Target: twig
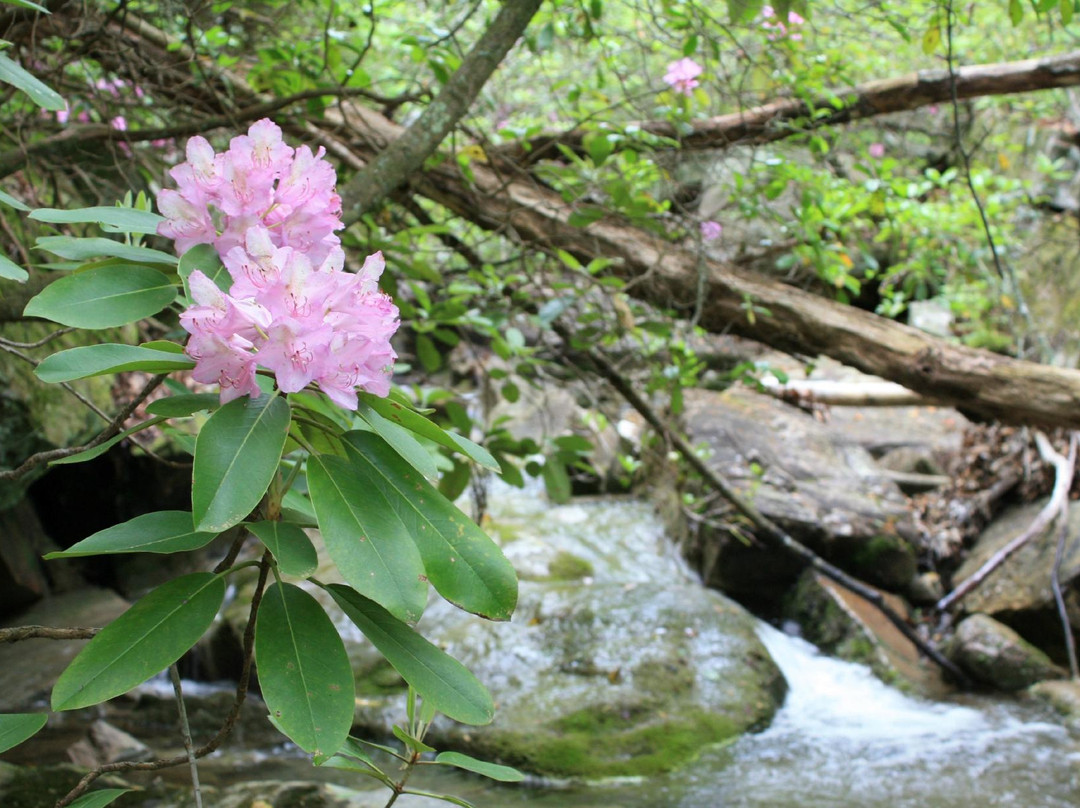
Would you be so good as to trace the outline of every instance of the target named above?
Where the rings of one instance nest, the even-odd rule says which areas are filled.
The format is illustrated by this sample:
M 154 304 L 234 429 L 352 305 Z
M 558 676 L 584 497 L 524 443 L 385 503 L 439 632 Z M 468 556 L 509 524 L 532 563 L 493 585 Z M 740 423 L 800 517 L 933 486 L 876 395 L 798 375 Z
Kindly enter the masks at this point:
M 181 682 L 176 662 L 169 666 L 170 677 L 176 698 L 181 732 L 191 772 L 195 804 L 195 808 L 202 808 L 202 803 L 197 762 L 194 752 L 189 723 L 182 691 Z
M 93 638 L 100 630 L 99 628 L 81 627 L 56 628 L 37 625 L 31 625 L 0 629 L 0 643 L 11 643 L 29 639 L 77 640 Z
M 664 421 L 619 372 L 598 351 L 590 350 L 584 354 L 598 371 L 650 425 L 672 445 L 692 468 L 757 528 L 757 535 L 772 544 L 798 557 L 826 577 L 868 601 L 923 653 L 951 676 L 960 686 L 970 686 L 970 680 L 961 670 L 924 639 L 908 624 L 907 620 L 888 605 L 881 592 L 844 572 L 823 559 L 762 514 L 728 485 L 722 478 L 701 459 L 682 435 Z M 568 346 L 572 345 L 570 332 L 560 322 L 553 322 L 552 327 Z
M 0 471 L 0 481 L 16 479 L 28 473 L 36 467 L 48 462 L 77 454 L 100 445 L 121 431 L 123 424 L 142 403 L 166 378 L 166 374 L 160 374 L 151 378 L 137 395 L 125 405 L 100 433 L 86 444 L 80 446 L 60 448 L 36 453 L 25 460 L 21 465 L 14 469 Z M 101 413 L 107 421 L 108 417 Z
M 1056 468 L 1056 477 L 1054 486 L 1050 499 L 1031 523 L 1028 528 L 995 553 L 973 574 L 957 586 L 934 606 L 937 611 L 943 612 L 952 607 L 971 592 L 1009 557 L 1034 538 L 1040 535 L 1061 511 L 1065 505 L 1073 477 L 1073 464 L 1053 450 L 1045 436 L 1040 432 L 1035 432 L 1035 439 L 1041 457 Z
M 197 759 L 207 756 L 216 750 L 230 734 L 238 718 L 248 690 L 253 652 L 255 625 L 258 611 L 270 566 L 271 555 L 268 550 L 259 562 L 260 575 L 252 599 L 247 626 L 244 635 L 242 670 L 230 711 L 218 732 L 208 743 L 194 751 L 193 755 Z M 75 787 L 56 803 L 55 808 L 65 808 L 85 792 L 96 779 L 107 773 L 132 770 L 151 771 L 183 765 L 189 761 L 188 754 L 144 762 L 125 761 L 104 764 L 86 774 Z
M 1074 638 L 1061 587 L 1060 572 L 1063 561 L 1065 544 L 1068 532 L 1068 498 L 1066 497 L 1061 507 L 1055 557 L 1051 577 L 1051 586 L 1060 619 L 1061 619 L 1072 679 L 1077 680 L 1080 676 Z M 1066 461 L 1070 470 L 1075 468 L 1078 444 L 1078 434 L 1074 432 L 1070 434 L 1069 455 Z

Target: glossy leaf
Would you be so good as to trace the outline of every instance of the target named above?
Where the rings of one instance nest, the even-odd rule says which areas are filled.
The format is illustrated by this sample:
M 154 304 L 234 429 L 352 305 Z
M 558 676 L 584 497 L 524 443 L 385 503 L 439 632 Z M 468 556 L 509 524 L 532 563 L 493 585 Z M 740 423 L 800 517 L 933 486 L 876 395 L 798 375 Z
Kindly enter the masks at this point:
M 162 422 L 164 418 L 156 417 L 139 423 L 125 430 L 93 447 L 69 456 L 50 461 L 49 466 L 76 464 L 90 460 L 103 454 L 117 444 L 131 435 Z
M 91 329 L 105 328 L 123 325 L 154 315 L 170 304 L 176 298 L 176 286 L 162 273 L 149 267 L 128 265 L 124 266 L 105 266 L 68 275 L 49 284 L 27 304 L 23 315 L 39 317 L 68 326 Z
M 279 569 L 282 573 L 298 577 L 306 577 L 314 573 L 318 565 L 317 551 L 311 541 L 299 526 L 287 522 L 275 521 L 261 521 L 248 526 L 249 530 L 270 550 L 277 562 Z
M 483 761 L 461 753 L 449 751 L 438 754 L 435 759 L 435 763 L 452 766 L 476 773 L 501 782 L 520 782 L 524 779 L 524 775 L 514 768 Z
M 173 418 L 188 417 L 199 411 L 209 411 L 216 410 L 220 404 L 220 396 L 215 393 L 183 393 L 152 401 L 146 408 L 146 412 L 151 415 Z
M 487 450 L 467 438 L 444 430 L 423 416 L 400 403 L 386 398 L 380 398 L 374 395 L 361 393 L 359 398 L 384 418 L 396 423 L 417 434 L 454 451 L 462 453 L 485 468 L 498 472 L 500 467 Z
M 383 417 L 364 402 L 360 402 L 357 412 L 372 429 L 376 433 L 395 449 L 399 455 L 430 480 L 438 479 L 439 473 L 431 453 L 414 438 L 412 433 L 396 423 Z
M 402 524 L 378 490 L 373 489 L 365 478 L 357 475 L 352 464 L 335 455 L 312 456 L 308 462 L 308 489 L 327 550 L 344 579 L 355 589 L 383 606 L 400 619 L 410 623 L 419 619 L 426 605 L 428 590 L 425 580 L 425 567 L 419 551 Z
M 188 250 L 180 257 L 178 265 L 178 272 L 185 285 L 185 291 L 190 295 L 187 285 L 187 280 L 193 270 L 198 269 L 216 283 L 222 290 L 227 292 L 231 287 L 233 281 L 231 276 L 225 268 L 213 244 L 198 244 Z
M 93 705 L 120 695 L 144 682 L 180 658 L 209 628 L 223 600 L 225 592 L 225 580 L 209 573 L 195 573 L 172 580 L 152 591 L 106 627 L 87 644 L 60 676 L 52 691 L 52 710 L 68 710 Z
M 119 344 L 101 344 L 74 348 L 62 351 L 45 358 L 34 371 L 43 382 L 56 383 L 124 371 L 139 370 L 151 373 L 160 373 L 193 368 L 195 363 L 185 355 L 149 348 Z
M 175 266 L 178 260 L 175 256 L 158 250 L 127 244 L 121 241 L 102 237 L 82 238 L 67 236 L 49 236 L 38 238 L 34 248 L 47 251 L 66 259 L 83 261 L 103 256 L 119 258 L 135 262 L 157 263 Z
M 29 273 L 4 255 L 0 255 L 0 278 L 22 282 L 29 278 Z
M 275 724 L 295 743 L 304 750 L 317 755 L 335 753 L 344 743 L 352 724 L 355 698 L 353 675 L 343 642 L 332 622 L 315 599 L 300 588 L 287 583 L 272 585 L 264 595 L 256 623 L 255 657 L 262 694 Z
M 197 530 L 220 532 L 244 520 L 260 502 L 276 472 L 290 423 L 290 409 L 282 397 L 264 395 L 254 401 L 246 396 L 233 400 L 216 411 L 201 429 L 196 442 L 192 480 L 192 508 Z
M 103 808 L 109 805 L 124 794 L 134 789 L 124 789 L 116 788 L 114 789 L 103 789 L 87 793 L 81 796 L 71 803 L 69 808 Z
M 347 586 L 332 584 L 327 589 L 348 618 L 356 625 L 395 669 L 423 698 L 425 702 L 452 719 L 471 725 L 488 724 L 494 718 L 494 707 L 490 694 L 468 669 L 380 606 Z
M 158 224 L 164 221 L 164 217 L 152 212 L 131 208 L 112 206 L 97 206 L 69 210 L 44 208 L 33 210 L 27 218 L 50 223 L 95 223 L 108 226 L 119 232 L 136 233 L 150 235 L 156 234 Z
M 194 550 L 208 545 L 218 534 L 213 532 L 198 532 L 194 530 L 191 512 L 173 510 L 145 514 L 98 532 L 77 543 L 66 550 L 47 554 L 46 559 L 108 554 L 145 552 L 166 554 Z
M 517 599 L 517 582 L 514 570 L 499 548 L 487 535 L 404 461 L 379 437 L 371 433 L 351 432 L 345 435 L 352 475 L 363 482 L 362 490 L 380 493 L 420 551 L 427 577 L 444 598 L 465 610 L 495 620 L 510 619 Z
M 30 713 L 28 714 L 0 714 L 0 753 L 12 748 L 31 737 L 43 728 L 47 721 L 47 713 Z
M 13 85 L 28 96 L 38 106 L 51 111 L 58 111 L 64 109 L 66 104 L 63 98 L 55 91 L 6 55 L 0 54 L 0 81 Z

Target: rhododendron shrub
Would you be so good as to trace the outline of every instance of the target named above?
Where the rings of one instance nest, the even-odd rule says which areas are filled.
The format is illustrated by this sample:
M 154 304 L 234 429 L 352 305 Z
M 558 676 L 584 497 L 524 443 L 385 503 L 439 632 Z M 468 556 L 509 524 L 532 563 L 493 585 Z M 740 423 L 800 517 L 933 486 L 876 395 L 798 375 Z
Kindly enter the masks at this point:
M 96 533 L 52 557 L 197 550 L 229 531 L 232 548 L 212 570 L 182 575 L 151 591 L 90 641 L 56 682 L 50 700 L 54 711 L 81 709 L 120 696 L 176 662 L 211 628 L 224 601 L 229 577 L 246 567 L 259 566 L 258 590 L 248 606 L 255 644 L 247 645 L 273 725 L 321 764 L 336 754 L 357 756 L 360 742 L 349 738 L 355 707 L 355 680 L 342 638 L 323 605 L 331 602 L 366 635 L 408 684 L 404 736 L 418 750 L 436 712 L 463 723 L 482 724 L 494 718 L 491 695 L 471 673 L 413 629 L 428 604 L 430 588 L 469 613 L 496 620 L 509 620 L 518 598 L 515 572 L 497 545 L 440 492 L 435 450 L 498 472 L 500 466 L 486 449 L 425 419 L 390 382 L 399 310 L 377 285 L 386 263 L 378 251 L 351 266 L 337 234 L 343 227 L 335 172 L 322 151 L 287 145 L 277 124 L 262 119 L 220 153 L 201 136 L 186 143 L 186 159 L 169 172 L 176 186 L 159 192 L 157 215 L 143 197 L 120 207 L 32 211 L 34 219 L 61 224 L 101 225 L 124 240 L 57 235 L 45 242 L 59 252 L 87 259 L 31 299 L 24 314 L 74 328 L 107 329 L 154 317 L 155 327 L 173 322 L 176 338 L 135 345 L 96 342 L 52 354 L 34 370 L 43 382 L 61 383 L 106 374 L 140 371 L 144 391 L 86 446 L 62 451 L 66 463 L 93 458 L 120 440 L 155 425 L 178 437 L 174 450 L 192 453 L 191 509 L 149 513 Z M 0 716 L 0 736 L 27 737 L 43 725 L 35 716 Z M 431 764 L 456 765 L 510 780 L 521 775 L 456 754 Z M 176 372 L 188 372 L 197 382 L 220 385 L 220 394 L 193 394 Z M 337 583 L 326 585 L 310 576 L 331 561 Z M 143 244 L 146 237 L 171 239 L 178 255 Z M 318 549 L 303 529 L 319 528 Z M 247 694 L 247 681 L 237 684 L 237 702 Z M 68 795 L 73 800 L 91 781 L 86 780 Z M 323 603 L 310 592 L 322 588 Z
M 348 409 L 357 409 L 357 388 L 384 397 L 389 391 L 389 372 L 396 355 L 389 342 L 398 326 L 398 309 L 376 285 L 385 265 L 381 253 L 370 255 L 358 273 L 344 272 L 344 253 L 335 232 L 341 229 L 341 201 L 335 190 L 336 173 L 321 149 L 315 154 L 305 145 L 294 150 L 283 142 L 280 128 L 266 118 L 252 125 L 247 134 L 233 138 L 227 151 L 218 155 L 203 137 L 193 137 L 186 146 L 187 160 L 170 171 L 178 189 L 161 191 L 158 204 L 166 218 L 157 232 L 174 239 L 181 255 L 197 244 L 212 244 L 232 277 L 232 286 L 224 292 L 198 268 L 187 279 L 194 304 L 181 315 L 180 324 L 191 334 L 186 351 L 196 362 L 193 377 L 199 382 L 219 384 L 223 403 L 244 395 L 259 396 L 255 370 L 260 365 L 273 372 L 280 390 L 290 394 L 315 382 L 332 401 Z

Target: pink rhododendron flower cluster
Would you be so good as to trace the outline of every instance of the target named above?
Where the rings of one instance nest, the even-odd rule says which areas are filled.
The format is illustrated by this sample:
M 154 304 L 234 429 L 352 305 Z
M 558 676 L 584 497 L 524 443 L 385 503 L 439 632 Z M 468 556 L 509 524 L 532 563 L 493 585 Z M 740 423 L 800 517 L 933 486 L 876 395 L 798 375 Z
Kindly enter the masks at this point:
M 217 155 L 205 138 L 193 137 L 186 146 L 187 161 L 171 170 L 178 190 L 162 190 L 157 201 L 166 221 L 159 224 L 159 234 L 174 238 L 181 254 L 199 243 L 213 243 L 233 281 L 226 293 L 201 271 L 193 270 L 187 281 L 195 303 L 180 316 L 181 325 L 191 334 L 186 351 L 196 362 L 195 381 L 220 384 L 223 403 L 244 395 L 257 396 L 256 366 L 273 370 L 280 390 L 294 393 L 314 382 L 337 404 L 355 410 L 358 388 L 384 397 L 389 391 L 389 371 L 396 355 L 389 342 L 399 323 L 397 306 L 376 285 L 385 265 L 381 252 L 368 257 L 359 273 L 344 272 L 344 253 L 334 231 L 341 229 L 341 201 L 335 191 L 336 174 L 321 150 L 314 154 L 306 145 L 294 150 L 282 141 L 280 128 L 266 118 L 252 125 L 247 134 L 232 139 L 229 150 Z
M 797 41 L 802 39 L 802 35 L 796 31 L 789 34 L 788 26 L 797 26 L 804 23 L 806 19 L 794 11 L 788 11 L 787 22 L 777 19 L 777 14 L 771 5 L 764 5 L 761 10 L 762 21 L 761 28 L 774 31 L 768 35 L 768 40 L 775 40 L 779 38 L 786 38 Z
M 676 92 L 691 97 L 693 91 L 700 83 L 697 79 L 703 73 L 703 68 L 690 58 L 684 58 L 670 64 L 663 80 Z

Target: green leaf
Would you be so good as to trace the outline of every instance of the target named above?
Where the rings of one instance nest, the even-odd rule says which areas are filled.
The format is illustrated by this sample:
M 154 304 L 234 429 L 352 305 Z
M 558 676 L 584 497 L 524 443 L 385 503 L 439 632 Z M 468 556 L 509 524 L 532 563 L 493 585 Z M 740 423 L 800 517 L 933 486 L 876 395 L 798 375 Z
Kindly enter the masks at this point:
M 406 788 L 402 793 L 445 802 L 464 808 L 477 808 L 474 804 L 462 798 L 447 794 L 443 794 L 408 788 Z
M 0 54 L 0 80 L 10 84 L 26 94 L 36 105 L 52 111 L 58 111 L 64 109 L 66 105 L 65 101 L 58 93 L 35 77 L 6 55 Z
M 52 13 L 47 8 L 31 1 L 32 0 L 3 0 L 4 3 L 37 11 L 41 13 L 48 14 Z
M 33 210 L 27 218 L 50 223 L 96 223 L 113 228 L 112 232 L 122 232 L 155 235 L 159 223 L 164 221 L 164 217 L 152 212 L 132 208 L 113 206 L 98 206 L 69 210 L 44 208 Z
M 195 363 L 185 355 L 149 348 L 110 343 L 106 344 L 78 347 L 62 351 L 45 358 L 34 371 L 43 382 L 54 383 L 125 371 L 139 370 L 151 373 L 160 373 L 193 368 Z
M 317 551 L 311 541 L 299 526 L 287 522 L 275 521 L 262 521 L 247 526 L 249 530 L 270 550 L 277 562 L 279 570 L 285 574 L 303 578 L 314 573 L 318 565 Z
M 200 244 L 192 247 L 180 257 L 178 265 L 178 273 L 185 284 L 185 290 L 190 298 L 190 293 L 187 287 L 187 280 L 193 270 L 198 269 L 218 285 L 223 291 L 228 292 L 232 284 L 232 277 L 225 268 L 213 244 Z
M 388 419 L 419 435 L 454 451 L 462 453 L 482 466 L 496 472 L 500 470 L 498 464 L 487 450 L 463 436 L 447 432 L 423 416 L 399 402 L 360 392 L 359 398 L 379 414 Z
M 0 255 L 0 278 L 22 282 L 28 279 L 29 273 L 4 255 Z
M 105 266 L 79 272 L 62 277 L 48 285 L 27 304 L 23 315 L 43 318 L 64 325 L 90 329 L 98 329 L 124 325 L 158 313 L 176 298 L 176 286 L 163 273 L 145 266 L 129 265 L 125 266 Z
M 411 465 L 431 480 L 438 479 L 439 472 L 431 453 L 414 438 L 412 433 L 395 423 L 381 416 L 364 402 L 359 402 L 357 413 L 367 424 L 402 456 Z
M 130 435 L 162 422 L 164 419 L 159 417 L 150 419 L 139 423 L 129 428 L 93 447 L 69 456 L 50 461 L 49 466 L 75 464 L 90 460 L 103 454 Z
M 1020 0 L 1009 0 L 1008 9 L 1009 16 L 1011 21 L 1014 26 L 1019 25 L 1023 18 L 1023 7 Z
M 291 417 L 289 406 L 282 397 L 264 395 L 254 401 L 246 396 L 230 401 L 215 412 L 201 429 L 196 442 L 192 480 L 192 503 L 196 529 L 220 532 L 244 520 L 259 504 L 276 472 L 287 435 Z
M 191 393 L 189 394 L 179 394 L 152 401 L 146 408 L 147 414 L 169 418 L 180 418 L 190 416 L 199 411 L 214 411 L 220 406 L 220 396 L 216 393 Z
M 1063 24 L 1068 25 L 1072 20 L 1075 8 L 1074 5 L 1075 0 L 1060 0 L 1059 6 Z
M 313 597 L 294 585 L 278 583 L 270 587 L 264 595 L 256 623 L 255 657 L 262 694 L 274 722 L 293 742 L 306 751 L 318 755 L 335 753 L 344 743 L 352 724 L 355 698 L 353 674 L 343 642 L 330 619 Z
M 48 717 L 46 713 L 32 713 L 28 714 L 0 714 L 0 753 L 16 746 L 34 735 L 44 727 Z
M 172 580 L 152 591 L 106 627 L 89 642 L 61 675 L 52 690 L 52 710 L 68 710 L 93 705 L 120 695 L 147 680 L 180 658 L 209 628 L 224 598 L 225 583 L 223 578 L 207 573 L 195 573 Z
M 178 260 L 175 256 L 158 250 L 130 245 L 120 241 L 101 237 L 89 238 L 78 238 L 67 236 L 49 236 L 36 239 L 35 248 L 47 251 L 66 259 L 82 261 L 103 256 L 119 258 L 135 262 L 160 263 L 175 266 Z
M 344 613 L 364 634 L 410 686 L 438 711 L 457 721 L 473 725 L 487 724 L 494 718 L 494 705 L 487 690 L 467 668 L 374 602 L 345 585 L 331 584 L 327 589 Z
M 757 16 L 763 6 L 764 0 L 727 0 L 728 11 L 730 21 L 734 23 L 747 21 Z
M 435 763 L 456 767 L 482 775 L 501 782 L 520 782 L 524 780 L 524 775 L 514 768 L 479 760 L 470 756 L 457 752 L 447 751 L 436 755 Z
M 597 207 L 584 207 L 573 212 L 569 217 L 567 222 L 570 226 L 582 228 L 586 227 L 604 217 L 605 213 L 604 209 Z
M 192 514 L 186 511 L 162 511 L 142 515 L 123 523 L 98 532 L 81 541 L 64 551 L 49 553 L 43 557 L 47 559 L 107 554 L 145 552 L 165 554 L 199 549 L 210 543 L 219 534 L 210 532 L 198 532 L 194 530 Z
M 517 580 L 514 570 L 499 548 L 487 535 L 404 461 L 381 438 L 371 433 L 351 432 L 344 435 L 353 478 L 363 481 L 362 490 L 380 493 L 419 550 L 427 577 L 443 597 L 464 610 L 495 620 L 509 620 L 517 601 Z
M 442 358 L 441 354 L 432 341 L 426 334 L 418 334 L 416 340 L 416 345 L 417 355 L 426 371 L 432 373 L 438 370 L 442 364 Z
M 109 805 L 122 795 L 134 789 L 124 789 L 116 788 L 114 789 L 103 789 L 91 792 L 83 795 L 70 804 L 69 808 L 103 808 Z
M 544 463 L 542 475 L 548 497 L 556 504 L 563 504 L 569 501 L 571 497 L 571 483 L 565 465 L 557 458 L 549 456 Z
M 0 191 L 0 202 L 16 209 L 20 211 L 27 212 L 31 210 L 30 207 L 15 197 L 3 191 Z
M 922 39 L 922 49 L 925 54 L 932 54 L 937 48 L 941 41 L 941 26 L 934 22 L 925 32 Z
M 384 606 L 398 618 L 411 623 L 419 619 L 426 605 L 428 589 L 425 580 L 425 567 L 419 551 L 378 490 L 373 490 L 364 478 L 357 475 L 351 464 L 334 455 L 312 456 L 308 461 L 308 483 L 309 493 L 328 552 L 345 580 L 357 590 Z

